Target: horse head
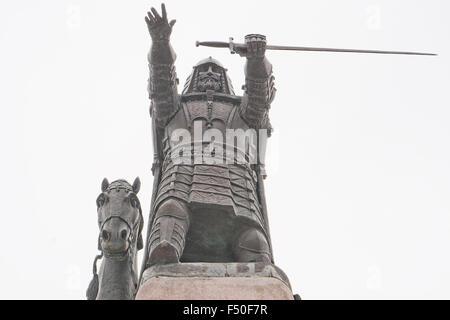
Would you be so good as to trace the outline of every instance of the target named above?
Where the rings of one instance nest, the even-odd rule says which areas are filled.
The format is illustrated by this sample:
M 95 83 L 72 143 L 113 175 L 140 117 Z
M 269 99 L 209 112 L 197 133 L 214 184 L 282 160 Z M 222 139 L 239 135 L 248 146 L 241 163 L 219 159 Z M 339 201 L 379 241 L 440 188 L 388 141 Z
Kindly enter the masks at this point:
M 94 261 L 93 268 L 94 276 L 86 292 L 88 300 L 101 299 L 133 299 L 138 286 L 136 261 L 137 251 L 143 248 L 142 230 L 144 223 L 141 206 L 137 194 L 140 188 L 140 181 L 137 177 L 132 186 L 126 180 L 117 180 L 111 183 L 105 178 L 102 183 L 101 192 L 96 201 L 99 227 L 98 248 L 101 252 Z M 97 260 L 104 258 L 100 272 L 97 275 Z
M 137 194 L 140 188 L 140 181 L 137 177 L 132 186 L 126 180 L 117 180 L 111 183 L 105 178 L 102 183 L 102 192 L 98 197 L 96 203 L 97 203 L 98 223 L 100 231 L 98 242 L 99 250 L 103 252 L 104 256 L 112 258 L 121 259 L 128 255 L 133 248 L 142 249 L 143 247 L 142 231 L 143 227 L 143 218 L 140 203 Z

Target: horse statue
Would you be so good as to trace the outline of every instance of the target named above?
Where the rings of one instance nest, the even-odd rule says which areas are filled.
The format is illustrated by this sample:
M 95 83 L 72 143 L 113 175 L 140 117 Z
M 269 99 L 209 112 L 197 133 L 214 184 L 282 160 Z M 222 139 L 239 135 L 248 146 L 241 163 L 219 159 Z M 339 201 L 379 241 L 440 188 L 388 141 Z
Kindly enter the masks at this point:
M 117 180 L 111 183 L 105 178 L 101 186 L 101 193 L 97 199 L 97 208 L 99 229 L 98 248 L 102 253 L 94 259 L 93 271 L 94 275 L 86 293 L 88 300 L 134 300 L 138 287 L 137 251 L 143 248 L 142 230 L 144 223 L 140 203 L 137 197 L 140 187 L 140 181 L 137 176 L 132 186 L 126 180 Z M 98 275 L 97 273 L 97 263 L 98 259 L 103 259 Z

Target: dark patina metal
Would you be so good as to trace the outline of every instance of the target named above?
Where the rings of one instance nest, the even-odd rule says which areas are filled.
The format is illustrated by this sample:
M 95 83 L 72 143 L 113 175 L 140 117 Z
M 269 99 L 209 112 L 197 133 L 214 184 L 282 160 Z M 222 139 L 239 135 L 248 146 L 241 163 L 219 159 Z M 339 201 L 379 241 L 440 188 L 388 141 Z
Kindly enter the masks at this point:
M 181 94 L 177 93 L 178 80 L 175 69 L 176 55 L 170 43 L 170 36 L 176 20 L 168 21 L 164 3 L 160 14 L 156 9 L 152 8 L 145 18 L 152 41 L 152 45 L 148 57 L 150 75 L 148 86 L 149 97 L 151 101 L 150 113 L 152 120 L 154 155 L 152 170 L 154 179 L 147 238 L 144 244 L 141 233 L 144 223 L 140 204 L 136 195 L 140 188 L 139 177 L 131 185 L 123 179 L 110 183 L 105 178 L 102 183 L 102 192 L 97 199 L 99 233 L 98 248 L 101 252 L 94 260 L 93 271 L 94 277 L 87 291 L 87 299 L 134 299 L 140 283 L 149 277 L 247 277 L 256 276 L 277 278 L 290 287 L 287 277 L 279 268 L 274 265 L 263 181 L 266 175 L 264 168 L 265 143 L 258 134 L 256 144 L 256 162 L 252 162 L 251 148 L 247 145 L 241 148 L 232 147 L 233 153 L 241 155 L 242 162 L 228 161 L 228 154 L 221 154 L 227 161 L 221 164 L 195 161 L 191 163 L 174 161 L 180 158 L 208 157 L 204 141 L 195 141 L 195 129 L 199 125 L 201 130 L 213 129 L 225 136 L 228 129 L 265 131 L 268 137 L 272 130 L 269 119 L 269 109 L 275 95 L 274 78 L 272 74 L 272 66 L 265 56 L 266 49 L 281 50 L 433 55 L 425 53 L 280 46 L 267 46 L 265 36 L 257 34 L 246 35 L 244 44 L 229 42 L 198 42 L 197 45 L 225 48 L 246 58 L 244 96 L 236 96 L 226 68 L 210 56 L 194 66 Z M 171 139 L 176 131 L 181 129 L 194 136 L 194 141 L 184 145 Z M 136 254 L 145 245 L 140 281 L 137 275 Z M 209 141 L 208 146 L 210 151 L 219 145 Z M 187 145 L 189 151 L 187 156 L 179 152 Z M 101 259 L 102 263 L 97 275 L 97 261 Z
M 138 286 L 137 251 L 143 248 L 142 231 L 144 223 L 140 203 L 136 195 L 140 188 L 140 181 L 137 177 L 132 186 L 124 180 L 117 180 L 111 183 L 105 178 L 102 183 L 102 192 L 97 199 L 98 224 L 99 228 L 98 249 L 102 252 L 94 260 L 93 271 L 94 275 L 87 291 L 87 299 L 92 300 L 129 300 L 134 299 Z M 98 275 L 97 273 L 97 263 L 98 259 L 103 259 Z
M 396 51 L 374 50 L 349 49 L 335 48 L 310 47 L 298 46 L 289 46 L 271 45 L 267 45 L 265 49 L 270 50 L 300 51 L 321 52 L 348 53 L 359 53 L 382 54 L 407 55 L 418 55 L 433 56 L 437 56 L 437 54 L 433 53 L 413 52 L 407 51 Z M 229 42 L 211 41 L 197 41 L 195 46 L 204 46 L 216 48 L 229 48 L 231 53 L 233 54 L 237 53 L 241 55 L 246 52 L 246 44 L 234 43 L 232 37 L 230 37 Z
M 201 121 L 203 130 L 213 128 L 223 132 L 227 129 L 264 129 L 271 130 L 268 112 L 275 93 L 271 65 L 265 56 L 266 40 L 264 36 L 254 34 L 246 37 L 245 95 L 241 97 L 235 95 L 226 69 L 216 60 L 210 57 L 201 61 L 195 66 L 184 87 L 182 94 L 178 93 L 177 87 L 178 81 L 174 65 L 176 56 L 170 42 L 170 36 L 175 21 L 168 22 L 166 10 L 163 4 L 161 14 L 153 8 L 145 19 L 152 39 L 152 44 L 148 57 L 150 74 L 149 83 L 150 111 L 153 123 L 154 155 L 154 181 L 153 197 L 143 269 L 151 265 L 184 262 L 273 262 L 263 187 L 264 168 L 262 159 L 255 164 L 228 164 L 220 165 L 197 163 L 180 165 L 173 162 L 173 154 L 178 153 L 177 146 L 169 139 L 176 129 L 186 129 L 193 134 L 194 121 Z M 248 150 L 243 150 L 244 155 L 248 155 Z

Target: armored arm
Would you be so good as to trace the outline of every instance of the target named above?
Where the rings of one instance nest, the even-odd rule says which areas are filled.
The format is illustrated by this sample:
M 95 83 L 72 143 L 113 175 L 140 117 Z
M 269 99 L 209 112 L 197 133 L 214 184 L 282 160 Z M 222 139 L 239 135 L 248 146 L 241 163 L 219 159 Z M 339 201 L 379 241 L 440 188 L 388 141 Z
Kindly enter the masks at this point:
M 157 126 L 160 127 L 164 126 L 167 120 L 173 113 L 176 109 L 178 104 L 178 95 L 177 88 L 178 80 L 176 75 L 174 63 L 176 58 L 175 53 L 170 43 L 170 36 L 175 20 L 168 22 L 164 3 L 162 6 L 162 17 L 153 7 L 145 19 L 152 39 L 152 43 L 150 51 L 148 55 L 149 69 L 149 82 L 148 86 L 149 96 L 152 102 L 150 111 L 155 120 Z
M 247 35 L 245 39 L 247 46 L 246 55 L 247 61 L 245 67 L 245 92 L 244 96 L 246 103 L 242 109 L 242 115 L 249 125 L 256 128 L 260 128 L 268 122 L 268 112 L 275 95 L 274 78 L 272 74 L 272 66 L 265 56 L 265 52 L 266 40 L 265 36 L 259 35 Z

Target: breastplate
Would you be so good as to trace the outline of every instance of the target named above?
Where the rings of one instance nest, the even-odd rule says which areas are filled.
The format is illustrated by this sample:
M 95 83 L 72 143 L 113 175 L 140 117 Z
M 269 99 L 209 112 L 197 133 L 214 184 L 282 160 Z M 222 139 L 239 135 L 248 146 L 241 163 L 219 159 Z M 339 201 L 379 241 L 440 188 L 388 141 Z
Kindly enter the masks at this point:
M 228 100 L 221 97 L 198 94 L 190 99 L 181 96 L 181 103 L 177 111 L 166 125 L 163 143 L 164 158 L 162 166 L 162 175 L 155 203 L 155 207 L 170 197 L 179 199 L 190 204 L 192 208 L 210 206 L 246 219 L 259 226 L 264 226 L 257 191 L 257 176 L 250 161 L 234 163 L 225 163 L 209 162 L 209 155 L 203 152 L 208 148 L 204 144 L 200 151 L 202 158 L 202 162 L 190 161 L 177 161 L 181 159 L 186 160 L 192 157 L 183 155 L 193 152 L 194 158 L 197 153 L 196 142 L 197 131 L 200 124 L 203 134 L 213 129 L 222 133 L 226 144 L 226 129 L 240 129 L 245 131 L 250 128 L 243 120 L 239 113 L 240 103 L 239 98 L 231 96 Z M 176 130 L 183 131 L 188 134 L 193 147 L 188 152 L 181 146 L 189 144 L 185 141 L 174 139 L 174 137 L 180 137 Z M 239 153 L 247 155 L 249 150 L 245 148 Z M 209 142 L 204 137 L 202 142 Z M 226 161 L 230 160 L 226 153 Z M 179 151 L 183 151 L 181 156 Z
M 208 135 L 216 135 L 219 131 L 222 138 L 222 142 L 226 144 L 226 129 L 233 129 L 237 128 L 245 130 L 249 128 L 241 118 L 238 111 L 240 104 L 240 97 L 216 94 L 210 92 L 187 97 L 182 96 L 181 103 L 179 109 L 166 126 L 163 144 L 164 155 L 167 155 L 167 152 L 181 146 L 181 143 L 185 144 L 186 141 L 183 142 L 176 139 L 181 135 L 188 132 L 190 140 L 193 143 L 201 140 Z M 179 131 L 179 129 L 184 129 L 184 133 Z M 247 151 L 241 150 L 245 153 Z
M 237 106 L 231 102 L 213 100 L 214 98 L 209 99 L 199 100 L 194 100 L 183 102 L 182 103 L 180 112 L 185 119 L 185 128 L 189 130 L 192 136 L 194 136 L 194 122 L 201 123 L 202 132 L 204 132 L 208 129 L 217 129 L 225 136 L 225 129 L 229 128 L 237 108 Z

